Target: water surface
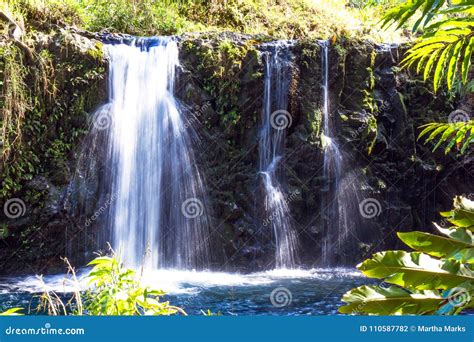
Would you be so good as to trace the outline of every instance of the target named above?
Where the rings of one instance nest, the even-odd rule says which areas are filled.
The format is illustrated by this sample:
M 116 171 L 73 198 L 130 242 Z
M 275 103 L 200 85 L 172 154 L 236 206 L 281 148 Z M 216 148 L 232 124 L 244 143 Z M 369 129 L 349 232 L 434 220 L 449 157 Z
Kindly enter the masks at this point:
M 149 271 L 143 276 L 143 281 L 151 286 L 164 290 L 168 293 L 165 299 L 182 308 L 189 314 L 201 314 L 209 309 L 214 313 L 219 312 L 224 315 L 326 315 L 337 314 L 337 308 L 342 304 L 340 300 L 343 293 L 356 286 L 375 282 L 364 277 L 355 269 L 333 268 L 332 269 L 288 270 L 283 269 L 247 274 L 216 272 L 201 272 L 170 270 Z M 41 293 L 43 286 L 35 276 L 0 278 L 0 308 L 15 307 L 30 307 L 35 308 L 38 299 L 31 301 L 31 298 Z M 64 275 L 45 276 L 44 280 L 49 289 L 66 295 L 74 289 L 87 287 L 84 280 L 87 270 L 80 270 L 79 275 L 79 283 L 75 283 L 69 278 L 65 279 Z

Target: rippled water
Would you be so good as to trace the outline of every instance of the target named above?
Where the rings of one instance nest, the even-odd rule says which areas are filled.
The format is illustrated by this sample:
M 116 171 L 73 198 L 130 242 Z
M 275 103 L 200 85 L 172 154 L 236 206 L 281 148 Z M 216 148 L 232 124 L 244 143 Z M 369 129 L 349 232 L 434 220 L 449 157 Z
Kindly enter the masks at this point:
M 205 311 L 210 310 L 214 313 L 220 312 L 224 315 L 320 315 L 337 314 L 337 309 L 341 304 L 340 299 L 343 293 L 353 287 L 372 282 L 366 278 L 362 277 L 355 269 L 334 269 L 288 270 L 277 270 L 247 274 L 243 274 L 212 272 L 197 272 L 166 270 L 147 272 L 143 279 L 148 285 L 165 290 L 168 294 L 165 298 L 173 304 L 182 307 L 189 314 L 202 314 L 201 310 Z M 31 298 L 42 291 L 43 286 L 39 280 L 33 276 L 28 277 L 6 278 L 0 279 L 0 309 L 20 306 L 25 308 L 29 307 Z M 64 292 L 65 296 L 75 288 L 85 288 L 84 278 L 88 270 L 82 270 L 79 274 L 79 284 L 75 284 L 69 279 L 65 279 L 63 275 L 48 276 L 43 279 L 49 288 L 57 292 Z M 33 300 L 31 305 L 34 309 L 37 301 Z

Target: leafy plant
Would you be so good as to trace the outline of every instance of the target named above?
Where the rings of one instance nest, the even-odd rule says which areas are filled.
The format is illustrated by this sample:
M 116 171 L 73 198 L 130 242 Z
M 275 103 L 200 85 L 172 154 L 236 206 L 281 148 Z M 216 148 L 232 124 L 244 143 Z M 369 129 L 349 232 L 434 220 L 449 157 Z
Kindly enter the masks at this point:
M 388 315 L 405 314 L 456 314 L 465 309 L 474 307 L 474 302 L 472 298 L 474 287 L 474 239 L 473 235 L 474 227 L 474 202 L 462 197 L 455 197 L 454 202 L 454 210 L 442 213 L 446 224 L 453 224 L 448 229 L 435 224 L 435 228 L 443 235 L 436 235 L 419 231 L 398 233 L 399 238 L 415 252 L 397 251 L 386 251 L 377 253 L 357 266 L 360 271 L 370 278 L 384 279 L 383 285 L 371 285 L 358 287 L 345 293 L 341 300 L 347 304 L 339 308 L 340 313 Z
M 80 292 L 78 282 L 74 269 L 73 269 L 66 258 L 68 269 L 76 288 L 71 299 L 66 302 L 54 292 L 47 289 L 44 284 L 44 292 L 40 298 L 39 312 L 45 312 L 51 315 L 91 315 L 95 316 L 104 315 L 161 315 L 186 314 L 181 308 L 170 305 L 169 302 L 161 302 L 159 298 L 166 294 L 163 291 L 152 289 L 144 285 L 134 270 L 124 267 L 120 260 L 117 256 L 101 256 L 96 258 L 88 264 L 93 267 L 85 280 L 90 287 L 87 291 Z
M 474 0 L 449 1 L 445 0 L 409 0 L 387 12 L 383 22 L 383 26 L 396 22 L 398 28 L 404 27 L 408 20 L 417 16 L 421 12 L 412 29 L 415 33 L 419 28 L 423 28 L 423 32 L 417 43 L 409 49 L 401 65 L 408 67 L 415 65 L 418 73 L 422 71 L 425 81 L 433 73 L 433 84 L 435 93 L 440 86 L 442 79 L 446 80 L 449 91 L 453 86 L 457 77 L 463 84 L 467 84 L 469 71 L 471 66 L 471 58 L 474 46 Z
M 178 313 L 186 314 L 183 310 L 177 307 L 169 305 L 169 302 L 160 302 L 159 300 L 165 293 L 162 291 L 143 286 L 135 271 L 131 269 L 125 268 L 117 257 L 102 256 L 95 259 L 88 264 L 94 267 L 87 278 L 88 283 L 94 287 L 84 295 L 84 311 L 91 315 L 170 315 Z
M 449 153 L 452 149 L 454 147 L 459 150 L 462 155 L 473 142 L 474 144 L 474 121 L 465 122 L 445 123 L 429 123 L 420 127 L 424 128 L 418 137 L 418 140 L 429 134 L 429 135 L 425 140 L 425 144 L 432 141 L 438 140 L 434 146 L 432 152 L 436 151 L 441 145 L 445 144 L 445 154 Z

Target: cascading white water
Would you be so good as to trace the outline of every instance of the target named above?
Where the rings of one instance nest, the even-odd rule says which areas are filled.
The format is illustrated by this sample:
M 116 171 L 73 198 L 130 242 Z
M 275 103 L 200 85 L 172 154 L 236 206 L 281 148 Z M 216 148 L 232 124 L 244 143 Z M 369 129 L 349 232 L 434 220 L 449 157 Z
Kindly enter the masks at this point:
M 108 151 L 108 160 L 111 182 L 111 202 L 107 225 L 112 236 L 113 247 L 122 254 L 127 264 L 136 267 L 143 265 L 152 268 L 174 268 L 183 269 L 206 268 L 210 259 L 208 218 L 205 205 L 206 201 L 203 185 L 191 148 L 195 144 L 192 128 L 184 122 L 183 113 L 173 94 L 175 70 L 179 64 L 177 44 L 171 39 L 167 38 L 134 39 L 130 44 L 106 45 L 106 52 L 110 59 L 109 90 L 109 103 L 107 107 L 111 122 Z
M 324 148 L 323 173 L 323 177 L 325 182 L 324 191 L 326 191 L 326 196 L 323 196 L 323 213 L 326 220 L 325 229 L 325 233 L 322 243 L 322 261 L 324 265 L 330 262 L 332 246 L 331 247 L 333 234 L 329 231 L 338 225 L 338 207 L 337 198 L 333 195 L 336 193 L 342 170 L 342 156 L 338 146 L 333 136 L 333 126 L 330 118 L 329 83 L 329 41 L 323 41 L 320 43 L 321 49 L 322 88 L 323 94 L 322 112 L 323 122 L 322 143 Z
M 357 243 L 359 220 L 358 204 L 360 200 L 360 190 L 365 180 L 365 176 L 355 173 L 352 169 L 348 170 L 348 162 L 335 138 L 335 128 L 331 116 L 329 93 L 329 41 L 320 41 L 321 51 L 322 86 L 323 96 L 322 111 L 323 121 L 322 144 L 324 149 L 323 174 L 325 185 L 323 189 L 324 193 L 322 197 L 322 210 L 324 233 L 322 243 L 321 260 L 323 265 L 330 265 L 335 263 L 335 253 L 345 253 Z M 348 241 L 349 234 L 354 238 Z
M 282 188 L 280 166 L 281 159 L 284 152 L 284 141 L 287 129 L 291 123 L 291 115 L 287 112 L 289 87 L 291 79 L 291 52 L 287 42 L 276 42 L 265 46 L 269 49 L 263 53 L 265 64 L 264 93 L 264 106 L 262 112 L 262 125 L 259 143 L 259 163 L 264 185 L 265 220 L 271 228 L 275 243 L 275 268 L 294 268 L 297 262 L 297 237 L 290 220 L 290 211 Z

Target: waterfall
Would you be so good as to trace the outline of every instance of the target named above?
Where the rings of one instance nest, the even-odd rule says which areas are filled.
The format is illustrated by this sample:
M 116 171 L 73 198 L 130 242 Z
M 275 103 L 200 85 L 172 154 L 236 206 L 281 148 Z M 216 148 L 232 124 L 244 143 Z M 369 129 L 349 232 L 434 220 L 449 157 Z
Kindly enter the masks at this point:
M 366 185 L 365 176 L 354 170 L 355 163 L 349 163 L 348 159 L 342 148 L 336 140 L 336 128 L 331 116 L 329 80 L 329 41 L 320 41 L 322 79 L 321 86 L 323 95 L 322 106 L 323 127 L 321 137 L 322 145 L 324 150 L 323 169 L 323 177 L 324 181 L 322 201 L 323 233 L 321 257 L 322 264 L 326 266 L 333 265 L 345 257 L 341 254 L 348 253 L 348 257 L 353 257 L 353 252 L 360 237 L 358 229 L 361 225 L 358 205 L 361 200 L 361 189 Z
M 122 254 L 126 263 L 134 267 L 144 266 L 152 268 L 174 268 L 183 269 L 206 268 L 210 261 L 209 226 L 204 188 L 193 153 L 192 146 L 197 146 L 196 138 L 191 126 L 186 122 L 178 102 L 173 94 L 175 71 L 179 65 L 177 44 L 170 38 L 133 39 L 129 44 L 107 44 L 105 48 L 110 60 L 110 69 L 108 82 L 109 92 L 109 103 L 96 112 L 94 125 L 110 122 L 108 129 L 107 166 L 109 170 L 111 200 L 107 223 L 114 249 Z
M 294 268 L 297 262 L 297 237 L 290 220 L 291 218 L 288 203 L 282 185 L 283 175 L 281 163 L 284 151 L 286 130 L 291 124 L 291 115 L 287 112 L 288 104 L 288 95 L 291 78 L 291 53 L 289 44 L 283 41 L 265 45 L 267 49 L 263 54 L 265 64 L 264 93 L 262 116 L 262 124 L 259 142 L 259 167 L 263 183 L 265 216 L 262 224 L 271 229 L 275 244 L 275 268 Z
M 322 197 L 323 213 L 325 220 L 324 229 L 325 233 L 322 242 L 322 262 L 325 266 L 330 263 L 333 248 L 332 243 L 334 239 L 333 229 L 338 227 L 339 216 L 338 213 L 338 201 L 335 195 L 337 191 L 342 171 L 342 156 L 338 145 L 334 139 L 334 135 L 333 123 L 330 118 L 329 83 L 329 41 L 321 41 L 321 48 L 322 89 L 323 95 L 322 107 L 323 129 L 321 139 L 324 150 L 323 169 L 323 178 L 325 183 L 323 190 L 327 193 Z

